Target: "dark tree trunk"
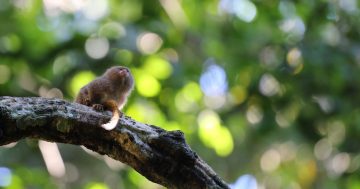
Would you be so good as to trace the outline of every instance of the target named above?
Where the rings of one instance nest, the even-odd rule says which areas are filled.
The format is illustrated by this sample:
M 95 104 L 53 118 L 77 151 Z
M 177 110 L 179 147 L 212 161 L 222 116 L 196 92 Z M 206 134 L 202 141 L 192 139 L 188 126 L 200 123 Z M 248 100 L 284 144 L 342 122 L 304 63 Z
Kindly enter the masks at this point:
M 145 177 L 154 182 L 169 188 L 228 188 L 227 184 L 194 152 L 190 148 L 186 143 L 182 131 L 166 131 L 158 127 L 137 122 L 129 117 L 123 116 L 114 130 L 109 131 L 102 129 L 99 125 L 106 122 L 110 119 L 110 113 L 97 112 L 86 106 L 57 99 L 49 99 L 37 97 L 0 97 L 0 146 L 26 138 L 32 138 L 45 140 L 53 142 L 57 142 L 81 145 L 101 154 L 105 154 L 132 167 Z

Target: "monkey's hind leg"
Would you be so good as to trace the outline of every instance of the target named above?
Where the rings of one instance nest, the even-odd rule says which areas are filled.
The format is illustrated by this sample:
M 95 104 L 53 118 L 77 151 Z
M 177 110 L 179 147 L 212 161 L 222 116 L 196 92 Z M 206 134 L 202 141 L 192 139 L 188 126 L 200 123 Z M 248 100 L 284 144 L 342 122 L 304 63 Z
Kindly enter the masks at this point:
M 104 111 L 104 106 L 101 104 L 93 104 L 92 107 L 94 110 L 99 111 Z

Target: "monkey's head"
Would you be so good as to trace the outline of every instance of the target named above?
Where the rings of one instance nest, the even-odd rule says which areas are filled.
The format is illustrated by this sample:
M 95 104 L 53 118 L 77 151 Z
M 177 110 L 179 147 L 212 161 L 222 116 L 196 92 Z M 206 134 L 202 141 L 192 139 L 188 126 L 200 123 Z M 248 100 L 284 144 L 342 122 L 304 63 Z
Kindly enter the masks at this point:
M 119 66 L 115 66 L 108 69 L 107 70 L 104 75 L 107 78 L 111 81 L 116 85 L 121 88 L 124 92 L 128 92 L 132 90 L 134 84 L 134 80 L 132 75 L 130 71 L 127 67 Z

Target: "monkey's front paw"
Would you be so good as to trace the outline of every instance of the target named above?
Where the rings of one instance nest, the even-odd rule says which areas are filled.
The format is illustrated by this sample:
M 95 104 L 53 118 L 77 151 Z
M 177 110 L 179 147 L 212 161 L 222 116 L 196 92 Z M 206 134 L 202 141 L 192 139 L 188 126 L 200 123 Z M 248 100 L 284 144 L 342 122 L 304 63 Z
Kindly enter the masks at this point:
M 94 110 L 99 111 L 104 111 L 104 106 L 100 104 L 93 104 L 92 107 Z
M 85 106 L 90 106 L 91 104 L 91 100 L 88 98 L 86 98 L 84 99 L 82 104 L 87 105 Z

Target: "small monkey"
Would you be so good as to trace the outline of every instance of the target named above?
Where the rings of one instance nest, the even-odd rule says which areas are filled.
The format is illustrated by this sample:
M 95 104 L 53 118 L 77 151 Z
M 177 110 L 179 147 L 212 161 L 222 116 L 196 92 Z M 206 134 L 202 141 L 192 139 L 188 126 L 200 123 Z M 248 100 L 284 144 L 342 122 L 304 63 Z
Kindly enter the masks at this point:
M 133 77 L 128 68 L 120 66 L 115 66 L 110 68 L 102 75 L 80 89 L 80 91 L 75 100 L 75 102 L 88 106 L 92 107 L 96 110 L 101 111 L 105 109 L 112 111 L 113 115 L 112 119 L 107 123 L 102 125 L 103 128 L 107 130 L 111 130 L 116 127 L 118 121 L 122 113 L 121 110 L 126 103 L 127 99 L 131 92 L 133 88 L 134 82 Z

